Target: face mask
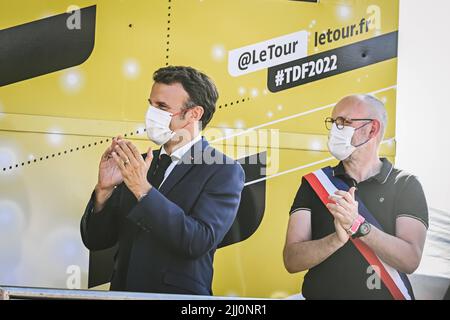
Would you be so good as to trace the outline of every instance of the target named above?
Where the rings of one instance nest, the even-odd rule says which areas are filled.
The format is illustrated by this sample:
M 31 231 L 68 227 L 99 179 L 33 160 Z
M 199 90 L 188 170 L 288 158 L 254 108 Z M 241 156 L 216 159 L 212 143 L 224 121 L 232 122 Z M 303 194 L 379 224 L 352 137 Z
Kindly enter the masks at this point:
M 146 129 L 149 139 L 158 145 L 163 145 L 172 138 L 176 134 L 170 128 L 170 124 L 173 116 L 174 116 L 180 113 L 173 114 L 150 105 L 146 114 Z
M 352 146 L 351 142 L 355 131 L 365 126 L 366 124 L 356 129 L 350 126 L 346 126 L 342 129 L 338 129 L 336 123 L 333 123 L 329 136 L 328 143 L 328 148 L 331 154 L 337 159 L 341 161 L 347 159 L 356 149 L 356 148 L 361 146 L 368 142 L 370 139 L 356 146 Z

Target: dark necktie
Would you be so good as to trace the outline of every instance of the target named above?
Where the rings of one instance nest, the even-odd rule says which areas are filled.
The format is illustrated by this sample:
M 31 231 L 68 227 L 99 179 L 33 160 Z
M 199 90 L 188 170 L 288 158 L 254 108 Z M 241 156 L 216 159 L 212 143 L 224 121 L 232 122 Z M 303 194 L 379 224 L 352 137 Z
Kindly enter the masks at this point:
M 133 244 L 134 234 L 138 228 L 135 226 L 131 227 L 131 222 L 126 229 L 125 233 L 121 241 L 120 249 L 118 253 L 118 271 L 115 275 L 112 285 L 113 290 L 126 291 L 126 279 L 131 250 Z M 165 172 L 169 166 L 172 162 L 171 157 L 166 154 L 162 154 L 157 161 L 156 168 L 149 178 L 149 183 L 158 190 L 163 180 Z
M 165 172 L 172 162 L 172 160 L 170 156 L 166 154 L 161 154 L 158 160 L 156 169 L 150 178 L 150 182 L 152 186 L 158 189 L 164 179 L 164 176 Z

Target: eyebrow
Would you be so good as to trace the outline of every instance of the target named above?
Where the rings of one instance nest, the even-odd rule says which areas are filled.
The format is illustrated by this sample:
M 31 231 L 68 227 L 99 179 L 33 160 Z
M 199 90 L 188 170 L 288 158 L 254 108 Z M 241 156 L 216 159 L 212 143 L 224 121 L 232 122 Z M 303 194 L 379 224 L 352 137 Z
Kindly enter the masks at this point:
M 159 101 L 155 102 L 156 105 L 160 107 L 168 108 L 168 105 L 166 103 Z M 152 105 L 155 105 L 152 102 L 150 98 L 148 98 L 148 102 Z

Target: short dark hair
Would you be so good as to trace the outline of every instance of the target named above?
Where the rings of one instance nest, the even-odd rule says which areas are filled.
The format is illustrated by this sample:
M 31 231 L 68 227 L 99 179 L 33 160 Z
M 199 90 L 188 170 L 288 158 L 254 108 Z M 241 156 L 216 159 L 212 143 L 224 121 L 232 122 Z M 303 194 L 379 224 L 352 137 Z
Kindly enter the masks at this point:
M 218 99 L 219 95 L 216 87 L 212 80 L 205 74 L 189 66 L 169 66 L 158 69 L 153 75 L 153 80 L 158 83 L 169 84 L 180 83 L 189 96 L 188 100 L 185 105 L 186 108 L 190 108 L 196 106 L 203 106 L 204 112 L 201 119 L 203 128 L 205 128 L 212 118 L 216 108 L 216 103 Z

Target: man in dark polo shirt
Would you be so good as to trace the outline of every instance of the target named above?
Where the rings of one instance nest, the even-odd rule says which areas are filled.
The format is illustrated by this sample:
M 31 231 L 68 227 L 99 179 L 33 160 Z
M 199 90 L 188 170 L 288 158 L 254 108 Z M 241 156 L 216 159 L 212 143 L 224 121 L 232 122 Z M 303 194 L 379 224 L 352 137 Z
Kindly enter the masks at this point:
M 341 162 L 331 169 L 333 176 L 342 179 L 350 188 L 348 192 L 340 191 L 329 197 L 336 203 L 324 204 L 308 182 L 303 178 L 291 209 L 284 251 L 285 268 L 291 273 L 299 272 L 309 269 L 304 278 L 302 293 L 306 299 L 393 299 L 392 295 L 383 282 L 374 280 L 375 271 L 349 239 L 352 234 L 364 243 L 385 263 L 399 272 L 409 274 L 413 273 L 420 263 L 428 224 L 428 213 L 426 200 L 420 183 L 415 176 L 395 168 L 387 159 L 378 157 L 379 149 L 387 124 L 387 116 L 384 104 L 373 96 L 365 95 L 357 95 L 344 98 L 333 108 L 332 117 L 326 119 L 326 125 L 330 132 L 328 146 L 331 153 Z M 350 231 L 355 220 L 358 216 L 358 204 L 354 196 L 359 197 L 373 216 L 379 223 L 383 231 L 366 222 L 364 231 L 359 230 L 354 234 Z

